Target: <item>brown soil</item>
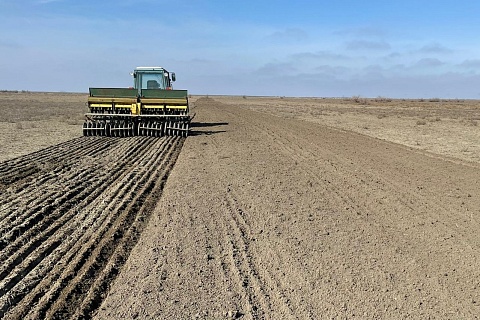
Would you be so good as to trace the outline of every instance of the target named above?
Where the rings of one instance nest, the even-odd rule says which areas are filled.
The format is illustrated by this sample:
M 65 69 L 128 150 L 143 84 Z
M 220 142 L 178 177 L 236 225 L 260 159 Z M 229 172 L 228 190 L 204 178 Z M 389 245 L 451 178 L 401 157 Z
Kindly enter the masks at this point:
M 2 163 L 0 167 L 0 186 L 2 193 L 0 204 L 1 237 L 0 248 L 0 317 L 7 319 L 63 319 L 69 316 L 77 318 L 89 317 L 102 300 L 110 284 L 121 268 L 146 225 L 183 142 L 180 138 L 149 139 L 143 136 L 129 139 L 87 138 L 81 137 L 37 152 Z
M 185 140 L 168 138 L 62 138 L 66 141 L 43 150 L 33 137 L 28 154 L 17 158 L 10 146 L 1 145 L 6 161 L 0 164 L 0 313 L 6 318 L 80 318 L 94 315 L 99 319 L 226 319 L 411 318 L 474 319 L 480 314 L 479 217 L 480 213 L 478 133 L 478 103 L 471 101 L 445 103 L 413 101 L 367 101 L 366 105 L 341 100 L 222 97 L 194 99 L 195 122 L 193 135 Z M 458 150 L 450 144 L 464 143 L 466 149 Z M 418 141 L 418 130 L 430 133 Z

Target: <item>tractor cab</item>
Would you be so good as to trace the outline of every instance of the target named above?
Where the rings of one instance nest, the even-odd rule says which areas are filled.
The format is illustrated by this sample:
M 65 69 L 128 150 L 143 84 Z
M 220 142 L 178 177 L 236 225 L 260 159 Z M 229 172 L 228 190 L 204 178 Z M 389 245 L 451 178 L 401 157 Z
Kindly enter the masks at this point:
M 153 89 L 168 90 L 172 90 L 172 84 L 175 80 L 175 73 L 171 72 L 171 73 L 161 67 L 137 67 L 132 74 L 134 78 L 134 88 L 138 90 L 139 96 L 141 96 L 141 89 Z

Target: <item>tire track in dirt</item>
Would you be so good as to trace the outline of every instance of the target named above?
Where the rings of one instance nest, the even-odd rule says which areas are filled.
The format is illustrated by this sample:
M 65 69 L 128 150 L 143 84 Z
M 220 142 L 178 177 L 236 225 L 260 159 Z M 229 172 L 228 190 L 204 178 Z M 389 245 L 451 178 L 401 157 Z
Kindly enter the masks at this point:
M 295 304 L 295 300 L 285 282 L 281 280 L 278 273 L 266 268 L 257 265 L 255 261 L 258 252 L 250 252 L 250 239 L 254 239 L 248 219 L 248 210 L 242 208 L 241 201 L 237 200 L 234 189 L 228 188 L 225 194 L 225 200 L 229 218 L 228 229 L 223 232 L 227 235 L 234 234 L 234 238 L 230 236 L 225 239 L 225 243 L 232 243 L 228 251 L 233 252 L 233 260 L 235 265 L 236 275 L 248 298 L 246 311 L 255 319 L 263 319 L 268 318 L 273 310 L 283 318 L 288 319 L 316 319 L 317 317 L 312 310 Z M 311 159 L 304 158 L 302 153 L 298 153 L 291 145 L 297 146 L 299 143 L 284 143 L 288 138 L 282 137 L 268 127 L 271 123 L 264 123 L 255 118 L 251 117 L 245 122 L 241 111 L 229 109 L 222 109 L 222 113 L 229 114 L 247 130 L 250 137 L 262 137 L 263 143 L 279 148 L 283 153 L 297 162 L 304 161 L 309 164 Z M 311 271 L 296 261 L 295 266 L 305 274 L 304 278 L 314 277 Z M 231 275 L 232 271 L 226 271 L 226 276 Z M 307 170 L 303 173 L 310 175 L 311 171 Z M 216 146 L 215 139 L 209 142 Z M 284 258 L 277 255 L 278 261 Z
M 478 232 L 478 215 L 472 217 L 470 225 L 462 219 L 480 207 L 477 188 L 480 175 L 471 167 L 412 151 L 405 147 L 353 133 L 296 120 L 279 118 L 248 110 L 240 106 L 229 106 L 209 98 L 197 101 L 198 134 L 188 140 L 148 229 L 137 247 L 96 315 L 98 319 L 138 318 L 291 319 L 335 319 L 474 318 L 478 312 Z M 445 190 L 459 199 L 444 195 Z M 447 177 L 450 173 L 461 179 Z
M 32 318 L 88 318 L 101 302 L 109 286 L 128 256 L 148 220 L 153 205 L 161 194 L 165 181 L 175 162 L 184 140 L 180 138 L 165 138 L 135 137 L 123 139 L 100 137 L 88 137 L 76 139 L 0 164 L 0 180 L 3 185 L 2 190 L 7 190 L 0 199 L 0 216 L 1 222 L 0 243 L 0 317 L 7 319 Z M 44 192 L 38 196 L 39 189 Z M 61 167 L 55 165 L 61 163 Z
M 242 122 L 243 111 L 227 107 L 223 112 L 230 114 L 254 135 L 262 136 L 262 142 L 281 152 L 285 159 L 290 159 L 302 176 L 306 177 L 309 188 L 330 207 L 342 214 L 341 219 L 352 225 L 347 228 L 351 234 L 346 237 L 351 242 L 366 242 L 366 246 L 392 244 L 382 249 L 395 260 L 402 256 L 410 261 L 399 261 L 404 267 L 403 274 L 423 269 L 429 278 L 428 266 L 450 268 L 443 260 L 431 261 L 429 256 L 440 259 L 455 252 L 473 253 L 480 243 L 477 235 L 478 221 L 476 217 L 480 211 L 471 209 L 477 208 L 478 199 L 472 196 L 478 191 L 472 183 L 470 164 L 463 166 L 458 162 L 453 163 L 438 156 L 431 157 L 424 153 L 412 152 L 409 148 L 352 133 L 297 121 L 295 125 L 290 121 L 278 118 L 273 121 L 263 114 L 248 117 L 248 122 Z M 303 265 L 300 261 L 290 260 L 304 279 L 315 279 L 319 271 Z M 446 290 L 442 282 L 428 281 L 432 292 Z M 439 200 L 440 190 L 450 190 L 454 198 L 450 200 Z M 352 252 L 342 258 L 346 265 L 358 259 Z M 456 177 L 452 180 L 446 180 L 443 175 L 447 167 Z M 473 270 L 474 260 L 464 262 L 465 270 Z M 380 272 L 388 273 L 389 267 L 380 265 Z M 374 235 L 375 243 L 371 242 L 365 235 Z M 288 292 L 287 299 L 294 298 L 296 294 Z M 468 299 L 476 300 L 471 291 Z M 360 252 L 371 250 L 359 247 Z M 296 313 L 303 309 L 296 305 Z M 414 189 L 415 183 L 423 186 Z M 439 181 L 444 189 L 435 184 Z M 425 296 L 417 294 L 418 300 Z M 284 257 L 276 257 L 280 262 Z M 332 222 L 335 227 L 338 222 Z M 305 310 L 307 315 L 312 313 Z M 456 269 L 452 266 L 454 274 Z
M 366 139 L 357 134 L 338 130 L 342 143 L 333 147 L 329 144 L 324 147 L 313 142 L 321 139 L 314 130 L 307 128 L 313 126 L 300 123 L 295 129 L 299 132 L 292 132 L 287 125 L 281 135 L 277 124 L 282 125 L 283 119 L 277 119 L 279 123 L 265 121 L 260 117 L 251 119 L 251 129 L 260 132 L 287 157 L 293 160 L 306 177 L 310 177 L 310 186 L 333 206 L 341 204 L 339 210 L 353 223 L 360 226 L 369 234 L 374 234 L 380 243 L 388 243 L 392 241 L 385 229 L 394 234 L 396 238 L 393 250 L 409 256 L 413 264 L 409 268 L 429 268 L 424 266 L 437 263 L 425 257 L 425 251 L 442 257 L 454 250 L 461 252 L 473 252 L 480 244 L 476 231 L 479 223 L 475 218 L 480 211 L 474 210 L 477 199 L 472 199 L 477 190 L 471 183 L 470 162 L 461 167 L 459 162 L 452 162 L 437 156 L 431 157 L 426 153 L 409 152 L 408 148 L 366 137 L 374 147 L 361 149 L 356 144 L 357 138 Z M 448 166 L 457 179 L 443 186 L 443 190 L 448 190 L 461 200 L 438 201 L 438 189 L 434 181 L 445 182 L 442 171 L 435 172 L 436 166 L 444 170 Z M 434 291 L 440 291 L 442 287 L 439 283 L 431 283 Z M 472 261 L 466 263 L 466 270 L 471 268 Z M 421 184 L 416 190 L 411 185 Z M 295 137 L 295 143 L 289 138 Z M 431 232 L 431 237 L 424 237 Z M 457 239 L 455 243 L 448 240 Z M 306 275 L 310 270 L 304 269 Z M 318 164 L 313 171 L 314 163 Z M 475 301 L 474 295 L 469 298 Z
M 294 310 L 289 298 L 278 278 L 268 269 L 262 269 L 258 264 L 255 255 L 250 248 L 251 241 L 255 241 L 255 237 L 248 219 L 248 210 L 243 209 L 237 198 L 235 190 L 227 189 L 225 196 L 226 205 L 230 219 L 228 219 L 230 230 L 224 234 L 228 235 L 233 234 L 233 238 L 227 238 L 225 243 L 231 243 L 231 257 L 237 273 L 241 279 L 241 283 L 248 295 L 248 302 L 249 306 L 244 310 L 249 310 L 253 318 L 258 319 L 263 319 L 268 318 L 267 312 L 275 308 L 277 313 L 282 314 L 283 319 L 291 319 L 300 317 L 303 319 L 315 319 L 314 315 L 310 314 L 298 314 L 302 312 Z
M 223 233 L 227 236 L 224 242 L 228 244 L 227 252 L 229 253 L 230 269 L 227 274 L 233 273 L 246 297 L 246 302 L 245 310 L 251 313 L 254 318 L 265 319 L 265 310 L 270 310 L 271 306 L 265 286 L 259 276 L 259 273 L 254 263 L 252 255 L 250 251 L 250 238 L 245 221 L 241 220 L 242 209 L 238 208 L 235 200 L 230 193 L 226 193 L 225 204 L 228 212 L 226 219 L 228 231 Z
M 397 212 L 407 210 L 417 213 L 409 219 L 414 224 L 421 225 L 428 221 L 438 221 L 438 212 L 455 212 L 459 214 L 449 216 L 447 221 L 442 222 L 445 235 L 455 233 L 457 237 L 465 238 L 463 242 L 471 247 L 480 245 L 475 233 L 475 229 L 465 225 L 465 221 L 473 219 L 473 212 L 459 212 L 459 203 L 451 202 L 430 202 L 431 197 L 436 195 L 422 192 L 423 186 L 413 192 L 410 185 L 413 181 L 397 176 L 393 170 L 385 169 L 380 165 L 373 169 L 368 165 L 356 163 L 363 157 L 351 158 L 340 157 L 329 150 L 322 150 L 323 153 L 327 153 L 330 160 L 326 160 L 330 167 L 324 166 L 331 175 L 334 171 L 343 176 L 344 181 L 348 179 L 350 185 L 354 186 L 363 184 L 365 189 L 370 188 L 376 192 L 376 198 L 373 202 L 370 196 L 359 200 L 363 194 L 344 189 L 343 180 L 341 186 L 334 180 L 328 182 L 330 190 L 334 191 L 335 198 L 333 202 L 340 201 L 352 211 L 365 220 L 369 212 L 375 211 L 383 201 L 395 202 Z M 288 138 L 290 134 L 280 135 L 266 125 L 259 127 L 264 132 L 266 137 L 270 137 L 286 155 L 299 163 L 305 174 L 311 176 L 313 180 L 321 181 L 326 174 L 316 171 L 312 171 L 310 167 L 305 165 L 318 160 L 319 151 L 317 146 L 310 144 L 306 140 L 301 143 L 293 143 Z M 430 168 L 433 162 L 427 157 L 417 157 L 416 166 L 421 166 L 425 168 Z M 393 226 L 400 224 L 399 216 L 383 215 L 382 222 L 389 220 Z M 459 233 L 454 226 L 457 226 L 462 223 L 468 231 Z M 351 172 L 356 172 L 356 176 L 342 172 L 337 168 L 349 168 Z M 345 135 L 357 135 L 353 133 L 340 131 L 339 133 Z M 444 162 L 438 155 L 433 155 L 434 158 Z M 479 167 L 475 164 L 465 163 L 465 165 Z M 379 153 L 378 159 L 386 156 Z M 383 142 L 386 146 L 391 143 Z M 346 148 L 353 148 L 347 144 Z M 399 161 L 399 165 L 406 165 Z M 301 147 L 310 145 L 310 148 Z M 302 136 L 298 137 L 303 140 Z M 392 147 L 400 147 L 396 145 Z

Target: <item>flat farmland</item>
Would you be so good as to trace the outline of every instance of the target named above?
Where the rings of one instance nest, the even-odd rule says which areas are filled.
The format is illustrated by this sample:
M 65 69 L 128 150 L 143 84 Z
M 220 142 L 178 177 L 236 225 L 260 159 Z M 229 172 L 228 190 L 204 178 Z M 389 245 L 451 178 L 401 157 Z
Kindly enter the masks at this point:
M 127 138 L 81 137 L 81 130 L 86 94 L 1 92 L 0 103 L 4 116 L 0 121 L 0 318 L 11 319 L 73 318 L 124 319 L 232 319 L 409 318 L 475 319 L 480 313 L 480 125 L 480 102 L 471 100 L 414 100 L 342 98 L 337 99 L 269 97 L 194 96 L 189 99 L 196 115 L 189 138 L 131 137 Z

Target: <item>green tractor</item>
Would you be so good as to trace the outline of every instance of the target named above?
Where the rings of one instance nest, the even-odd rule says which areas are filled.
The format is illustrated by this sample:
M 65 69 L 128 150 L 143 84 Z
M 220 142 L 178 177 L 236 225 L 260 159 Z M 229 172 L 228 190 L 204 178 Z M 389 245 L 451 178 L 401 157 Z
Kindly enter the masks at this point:
M 172 90 L 172 83 L 176 80 L 175 73 L 169 72 L 161 67 L 137 67 L 132 74 L 134 81 L 134 87 L 126 88 L 89 88 L 88 107 L 90 112 L 85 114 L 86 119 L 83 125 L 83 135 L 88 136 L 95 136 L 100 135 L 116 137 L 141 136 L 153 136 L 158 137 L 166 135 L 171 136 L 188 136 L 192 118 L 189 113 L 188 96 L 187 90 Z

